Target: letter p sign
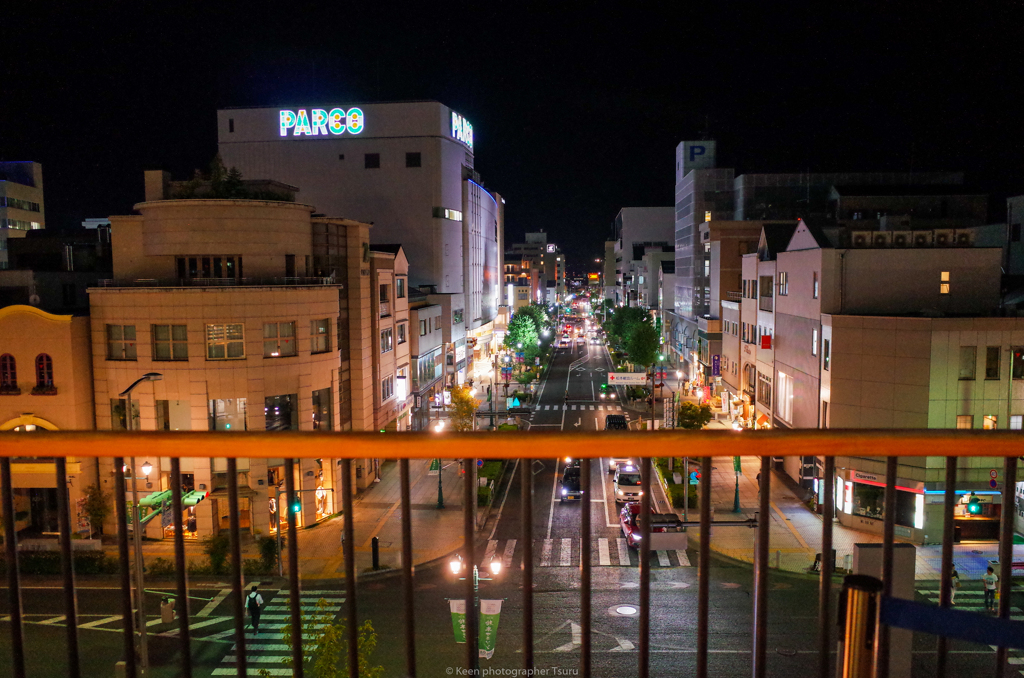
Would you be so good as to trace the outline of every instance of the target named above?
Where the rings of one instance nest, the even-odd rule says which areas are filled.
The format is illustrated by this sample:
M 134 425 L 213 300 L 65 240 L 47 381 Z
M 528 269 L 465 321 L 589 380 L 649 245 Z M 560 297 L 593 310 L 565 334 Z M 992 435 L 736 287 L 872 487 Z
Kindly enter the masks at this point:
M 689 147 L 689 161 L 693 162 L 697 156 L 704 156 L 707 149 L 703 146 L 694 145 Z

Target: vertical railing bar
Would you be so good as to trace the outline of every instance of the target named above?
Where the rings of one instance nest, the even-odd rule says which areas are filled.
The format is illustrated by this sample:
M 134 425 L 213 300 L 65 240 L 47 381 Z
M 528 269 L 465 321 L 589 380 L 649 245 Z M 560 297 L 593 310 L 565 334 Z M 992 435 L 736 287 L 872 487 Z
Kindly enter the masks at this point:
M 65 625 L 67 638 L 68 674 L 70 678 L 79 678 L 81 674 L 77 628 L 77 606 L 74 579 L 74 566 L 72 548 L 66 461 L 66 457 L 55 457 L 55 464 L 59 532 L 65 615 Z
M 701 461 L 700 498 L 700 537 L 698 557 L 698 607 L 697 630 L 697 678 L 708 678 L 709 596 L 709 567 L 711 512 L 711 457 L 705 456 Z M 683 469 L 688 478 L 689 468 Z
M 955 535 L 954 515 L 956 502 L 955 492 L 957 480 L 957 458 L 948 456 L 945 460 L 945 493 L 943 511 L 943 535 L 941 553 L 940 594 L 940 607 L 946 608 L 951 604 L 953 557 L 953 550 Z M 945 636 L 940 635 L 938 638 L 936 664 L 936 678 L 945 678 L 947 670 L 948 648 L 948 642 Z
M 753 667 L 753 678 L 766 678 L 767 613 L 767 584 L 770 517 L 771 456 L 761 456 L 759 491 L 759 506 L 757 530 L 757 539 L 754 562 Z
M 245 630 L 246 623 L 245 614 L 245 604 L 242 580 L 243 573 L 240 538 L 240 527 L 238 489 L 237 458 L 227 458 L 227 483 L 229 510 L 229 529 L 231 556 L 231 587 L 233 596 L 232 603 L 235 627 L 235 650 L 237 675 L 244 678 L 248 675 Z
M 591 536 L 592 531 L 590 510 L 592 459 L 582 459 L 580 463 L 581 469 L 581 557 L 580 561 L 581 573 L 581 589 L 580 594 L 581 608 L 581 639 L 580 674 L 584 676 L 591 676 Z
M 999 558 L 1000 569 L 999 578 L 999 595 L 998 618 L 1006 621 L 1010 620 L 1011 605 L 1014 522 L 1015 491 L 1018 461 L 1017 457 L 1006 457 L 1004 461 L 1001 519 L 1000 527 Z M 1008 648 L 1000 645 L 997 649 L 997 678 L 1004 678 L 1006 670 L 1008 655 Z
M 342 464 L 342 488 L 344 523 L 343 527 L 345 540 L 344 558 L 345 562 L 347 621 L 349 675 L 353 678 L 358 678 L 358 612 L 356 594 L 356 575 L 352 484 L 351 459 L 343 459 Z
M 281 529 L 280 517 L 283 513 L 287 516 L 288 534 L 288 569 L 290 629 L 292 640 L 292 670 L 294 678 L 302 678 L 304 671 L 303 661 L 304 655 L 301 608 L 300 583 L 298 561 L 297 518 L 294 508 L 298 502 L 295 479 L 295 459 L 285 458 L 285 484 L 287 508 L 282 512 L 280 505 L 278 509 L 278 531 Z
M 404 458 L 399 461 L 401 505 L 402 569 L 402 586 L 405 612 L 404 617 L 406 660 L 406 677 L 415 678 L 416 674 L 415 616 L 414 607 L 413 572 L 411 528 L 411 509 L 409 460 Z M 440 477 L 441 470 L 439 465 L 438 473 Z
M 124 475 L 124 457 L 114 457 L 115 494 L 115 509 L 117 528 L 120 582 L 122 602 L 123 632 L 125 652 L 126 678 L 137 678 L 137 661 L 134 640 L 134 617 L 131 599 L 132 592 L 127 529 L 126 485 Z
M 639 667 L 638 674 L 639 678 L 649 678 L 650 600 L 650 529 L 651 497 L 651 476 L 652 468 L 650 456 L 644 456 L 641 462 L 641 469 L 642 491 L 640 513 L 641 521 L 639 604 L 640 611 L 639 628 L 639 640 L 638 657 Z
M 529 675 L 534 666 L 533 586 L 533 519 L 532 504 L 533 496 L 532 489 L 533 483 L 532 458 L 522 460 L 521 487 L 521 537 L 523 545 L 523 656 L 525 673 Z
M 10 614 L 13 678 L 26 678 L 22 615 L 22 607 L 20 581 L 17 554 L 17 539 L 10 457 L 2 457 L 0 461 L 0 497 L 3 515 L 5 552 L 7 560 L 8 588 Z M 129 605 L 128 618 L 131 614 Z
M 182 502 L 183 489 L 181 483 L 180 459 L 173 456 L 170 460 L 173 522 L 174 526 L 174 548 L 175 554 L 177 597 L 175 606 L 178 618 L 179 642 L 182 659 L 181 674 L 182 678 L 191 678 L 192 673 L 189 600 L 187 581 L 187 565 L 184 544 L 184 530 L 182 522 L 183 509 Z
M 470 671 L 475 671 L 479 666 L 478 635 L 478 628 L 476 584 L 475 530 L 476 504 L 475 459 L 468 458 L 464 460 L 463 496 L 464 526 L 465 577 L 467 666 Z M 478 675 L 476 672 L 469 675 Z
M 884 493 L 883 536 L 882 553 L 882 598 L 887 598 L 892 595 L 893 583 L 894 536 L 896 493 L 895 484 L 898 467 L 898 458 L 890 455 L 886 460 L 886 483 Z M 889 626 L 881 623 L 881 605 L 878 605 L 876 624 L 878 641 L 874 649 L 874 664 L 875 678 L 888 678 L 889 672 L 890 640 L 890 631 Z
M 832 554 L 833 548 L 833 521 L 835 513 L 835 461 L 833 457 L 825 457 L 823 475 L 824 485 L 823 489 L 824 495 L 822 523 L 822 547 L 820 567 L 819 596 L 819 678 L 828 678 L 830 674 L 831 630 L 834 624 L 831 619 L 831 605 L 833 566 Z

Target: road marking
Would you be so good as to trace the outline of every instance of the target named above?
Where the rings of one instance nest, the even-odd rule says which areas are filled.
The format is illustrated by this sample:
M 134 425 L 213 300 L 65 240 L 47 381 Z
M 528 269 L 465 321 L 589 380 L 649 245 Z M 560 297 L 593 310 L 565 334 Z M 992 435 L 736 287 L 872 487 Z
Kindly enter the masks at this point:
M 65 621 L 66 617 L 65 615 L 60 615 L 62 616 L 55 617 L 37 622 L 35 623 L 42 624 L 54 624 L 59 623 Z
M 657 553 L 658 560 L 661 567 L 670 567 L 671 565 L 668 555 L 666 551 L 659 550 L 655 553 Z
M 629 552 L 625 538 L 617 538 L 617 542 L 619 562 L 619 566 L 626 566 L 630 565 Z
M 233 617 L 227 616 L 219 616 L 217 617 L 211 617 L 203 621 L 188 625 L 190 630 L 189 631 L 224 622 L 233 619 Z M 177 637 L 180 629 L 176 628 L 166 632 L 158 634 L 157 635 L 168 637 Z
M 511 538 L 506 544 L 502 562 L 504 568 L 510 568 L 511 566 L 517 540 Z
M 221 589 L 206 605 L 203 609 L 193 616 L 202 617 L 210 616 L 216 608 L 227 596 L 231 591 L 231 589 Z
M 572 544 L 572 538 L 561 538 L 560 557 L 560 566 L 571 566 Z
M 634 648 L 634 644 L 627 640 L 620 638 L 616 637 L 615 639 L 619 644 L 618 646 L 610 649 L 609 652 L 624 651 L 632 651 Z
M 571 624 L 571 630 L 572 638 L 570 642 L 554 649 L 553 652 L 570 652 L 582 644 L 582 633 L 580 625 L 573 622 Z
M 592 405 L 588 408 L 592 411 L 594 411 L 596 406 Z
M 553 547 L 553 540 L 549 538 L 543 541 L 541 560 L 540 567 L 549 567 L 551 564 L 551 559 Z
M 611 564 L 608 538 L 598 538 L 599 561 L 599 565 L 604 566 L 610 566 Z
M 611 522 L 608 517 L 608 511 L 609 509 L 607 493 L 608 478 L 606 473 L 600 474 L 603 476 L 601 480 L 602 490 L 605 505 L 604 514 L 606 521 L 606 527 L 614 528 L 619 524 Z M 599 463 L 602 470 L 606 468 L 604 465 L 605 458 L 600 458 Z
M 484 556 L 483 561 L 485 565 L 493 560 L 495 551 L 497 546 L 497 540 L 490 539 L 488 543 Z
M 685 550 L 675 550 L 680 566 L 685 567 L 691 566 L 686 553 Z
M 553 520 L 553 515 L 557 493 L 558 477 L 558 462 L 556 458 L 553 481 L 553 486 L 549 511 L 549 517 L 547 529 L 546 538 L 550 539 L 552 530 Z M 563 415 L 562 427 L 564 431 L 564 413 Z
M 502 499 L 490 536 L 491 539 L 493 539 L 497 526 L 500 521 L 505 503 L 508 497 L 513 479 L 519 464 L 519 459 L 516 459 L 508 484 L 506 486 L 505 493 Z
M 769 502 L 771 507 L 782 519 L 783 524 L 787 527 L 801 545 L 804 548 L 810 550 L 810 548 L 798 531 L 796 531 L 791 522 L 786 517 L 784 513 L 776 506 L 774 502 Z
M 282 668 L 262 668 L 262 670 L 267 672 L 272 676 L 292 676 L 293 674 L 292 669 Z M 237 670 L 234 668 L 218 668 L 213 670 L 212 675 L 217 676 L 223 675 L 226 676 L 232 676 L 237 675 Z M 281 657 L 274 657 L 275 660 L 280 661 Z M 251 657 L 248 661 L 252 661 Z M 257 675 L 254 672 L 252 675 Z
M 94 628 L 111 622 L 117 620 L 122 620 L 122 615 L 115 615 L 90 622 L 78 625 L 78 628 Z

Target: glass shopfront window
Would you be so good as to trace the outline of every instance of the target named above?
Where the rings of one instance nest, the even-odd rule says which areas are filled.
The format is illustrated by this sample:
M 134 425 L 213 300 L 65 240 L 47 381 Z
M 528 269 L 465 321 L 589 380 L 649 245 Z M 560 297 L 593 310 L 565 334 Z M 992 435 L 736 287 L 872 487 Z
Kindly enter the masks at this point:
M 879 520 L 884 519 L 884 487 L 855 482 L 852 485 L 852 514 Z M 897 525 L 908 527 L 915 527 L 915 516 L 917 509 L 917 494 L 897 489 L 896 494 L 896 512 L 895 521 Z
M 298 399 L 296 394 L 265 397 L 265 412 L 266 422 L 265 431 L 298 430 Z

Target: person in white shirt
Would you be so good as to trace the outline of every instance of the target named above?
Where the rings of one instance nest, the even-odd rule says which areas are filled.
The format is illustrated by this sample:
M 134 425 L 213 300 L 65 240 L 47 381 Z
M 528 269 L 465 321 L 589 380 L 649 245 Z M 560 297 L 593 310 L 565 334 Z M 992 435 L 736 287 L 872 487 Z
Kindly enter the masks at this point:
M 258 635 L 258 628 L 261 612 L 264 602 L 257 590 L 258 586 L 254 584 L 250 592 L 246 598 L 246 604 L 249 614 L 251 620 L 251 624 L 255 635 Z
M 987 610 L 995 611 L 995 600 L 996 586 L 999 579 L 997 575 L 995 575 L 992 567 L 988 567 L 986 574 L 981 577 L 984 585 L 984 597 L 985 605 Z

